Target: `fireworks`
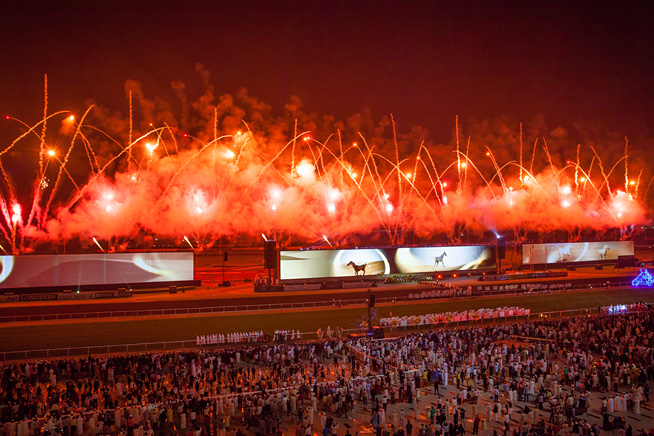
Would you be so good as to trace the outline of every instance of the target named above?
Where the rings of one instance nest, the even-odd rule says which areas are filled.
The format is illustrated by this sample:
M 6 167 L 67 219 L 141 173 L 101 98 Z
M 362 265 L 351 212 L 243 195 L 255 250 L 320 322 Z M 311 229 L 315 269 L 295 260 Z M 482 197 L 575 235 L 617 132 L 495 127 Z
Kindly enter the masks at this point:
M 15 203 L 12 207 L 12 216 L 11 220 L 14 226 L 16 226 L 20 221 L 21 223 L 21 207 L 19 204 Z
M 95 237 L 92 237 L 93 242 L 94 242 L 99 249 L 104 253 L 105 252 L 103 248 L 100 244 Z
M 352 235 L 383 231 L 392 243 L 402 243 L 408 232 L 423 237 L 443 232 L 454 240 L 464 233 L 513 233 L 518 240 L 529 231 L 622 228 L 645 222 L 644 197 L 639 194 L 640 178 L 628 178 L 625 154 L 611 167 L 606 167 L 593 147 L 577 149 L 576 160 L 556 164 L 545 139 L 535 140 L 532 156 L 522 151 L 522 125 L 520 129 L 520 161 L 515 160 L 503 149 L 469 139 L 464 154 L 458 144 L 460 129 L 457 119 L 456 146 L 437 146 L 398 137 L 393 124 L 367 135 L 360 131 L 319 124 L 305 115 L 290 119 L 273 118 L 261 104 L 244 95 L 239 98 L 247 110 L 241 110 L 234 101 L 223 97 L 219 103 L 203 97 L 195 106 L 197 118 L 177 125 L 170 114 L 144 113 L 147 122 L 124 120 L 95 108 L 78 117 L 65 111 L 48 114 L 34 126 L 19 123 L 25 130 L 0 153 L 4 183 L 0 203 L 4 219 L 0 230 L 15 252 L 29 251 L 42 242 L 75 239 L 107 240 L 111 250 L 148 237 L 173 237 L 200 251 L 222 236 L 267 234 L 278 240 L 291 235 L 310 241 L 344 242 Z M 25 175 L 13 173 L 5 154 L 17 146 L 39 148 L 44 159 L 34 162 L 38 178 L 32 185 L 30 214 L 24 220 L 19 199 L 28 197 L 15 181 Z M 71 126 L 58 132 L 59 137 L 46 137 L 45 125 L 55 118 Z M 341 137 L 346 134 L 357 138 L 346 145 Z M 531 162 L 529 168 L 521 166 L 522 158 Z M 617 168 L 624 160 L 624 174 Z M 193 132 L 183 125 L 195 124 Z M 48 145 L 57 143 L 57 151 Z

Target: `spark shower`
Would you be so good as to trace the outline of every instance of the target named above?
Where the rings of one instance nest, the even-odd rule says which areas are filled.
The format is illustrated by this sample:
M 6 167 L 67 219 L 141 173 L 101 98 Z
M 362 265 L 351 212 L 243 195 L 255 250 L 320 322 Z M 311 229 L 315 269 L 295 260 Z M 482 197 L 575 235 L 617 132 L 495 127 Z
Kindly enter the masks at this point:
M 356 117 L 339 123 L 331 117 L 300 113 L 296 99 L 287 105 L 285 116 L 273 116 L 270 107 L 247 95 L 247 91 L 216 97 L 210 85 L 198 100 L 188 103 L 183 83 L 173 82 L 181 101 L 181 112 L 174 114 L 169 103 L 147 99 L 137 82 L 126 82 L 127 116 L 90 104 L 84 113 L 49 111 L 46 79 L 43 118 L 31 125 L 8 115 L 1 130 L 18 131 L 15 139 L 1 148 L 0 167 L 3 183 L 0 201 L 0 235 L 5 253 L 33 253 L 43 243 L 58 243 L 75 239 L 104 242 L 110 251 L 124 250 L 146 238 L 165 237 L 188 243 L 198 250 L 210 247 L 220 237 L 268 235 L 279 240 L 291 236 L 309 241 L 347 242 L 351 235 L 383 231 L 393 245 L 403 243 L 408 232 L 424 237 L 443 232 L 455 242 L 463 229 L 470 233 L 503 232 L 519 240 L 531 231 L 621 228 L 647 221 L 645 203 L 649 186 L 641 170 L 629 169 L 629 142 L 624 138 L 624 154 L 607 164 L 593 146 L 579 145 L 569 151 L 570 156 L 553 158 L 546 137 L 525 138 L 522 131 L 513 132 L 515 155 L 500 161 L 507 148 L 470 139 L 455 118 L 451 145 L 435 145 L 418 137 L 398 134 L 392 115 L 371 129 L 357 128 Z

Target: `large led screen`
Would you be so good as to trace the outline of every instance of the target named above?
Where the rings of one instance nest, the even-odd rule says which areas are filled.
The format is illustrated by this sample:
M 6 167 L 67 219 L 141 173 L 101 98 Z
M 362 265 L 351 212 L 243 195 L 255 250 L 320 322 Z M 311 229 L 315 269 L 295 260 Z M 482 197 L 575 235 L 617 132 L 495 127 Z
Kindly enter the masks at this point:
M 350 249 L 346 250 L 285 251 L 280 251 L 280 280 L 285 280 L 315 278 L 340 277 L 390 274 L 391 270 L 388 258 L 385 252 L 379 249 Z
M 495 268 L 495 246 L 450 246 L 448 247 L 430 247 L 398 248 L 395 253 L 395 263 L 398 273 L 420 273 L 446 271 L 461 270 L 469 270 Z
M 167 252 L 165 253 L 127 253 L 105 254 L 53 255 L 1 256 L 0 289 L 10 289 L 52 287 L 74 287 L 90 285 L 112 285 L 160 282 L 193 281 L 194 271 L 193 252 Z
M 375 249 L 320 250 L 310 251 L 280 251 L 279 279 L 285 280 L 374 276 L 392 274 L 422 273 L 495 268 L 495 255 L 494 246 L 452 246 L 448 247 L 419 247 L 409 248 Z
M 589 242 L 567 243 L 529 244 L 524 244 L 522 248 L 522 264 L 544 264 L 588 262 L 617 261 L 619 256 L 634 256 L 634 245 L 633 241 L 609 241 L 607 242 Z

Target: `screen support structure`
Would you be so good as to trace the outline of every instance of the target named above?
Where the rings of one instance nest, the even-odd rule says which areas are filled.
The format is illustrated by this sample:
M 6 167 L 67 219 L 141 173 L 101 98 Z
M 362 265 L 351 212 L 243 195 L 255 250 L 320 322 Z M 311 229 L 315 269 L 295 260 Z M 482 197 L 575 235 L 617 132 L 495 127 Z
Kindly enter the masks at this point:
M 272 278 L 273 276 L 272 271 L 278 267 L 277 244 L 275 240 L 266 240 L 264 244 L 264 268 L 268 270 L 267 288 L 270 292 L 272 285 Z
M 227 262 L 228 258 L 228 256 L 227 251 L 223 251 L 222 254 L 222 286 L 225 287 L 226 287 L 225 276 L 225 263 Z

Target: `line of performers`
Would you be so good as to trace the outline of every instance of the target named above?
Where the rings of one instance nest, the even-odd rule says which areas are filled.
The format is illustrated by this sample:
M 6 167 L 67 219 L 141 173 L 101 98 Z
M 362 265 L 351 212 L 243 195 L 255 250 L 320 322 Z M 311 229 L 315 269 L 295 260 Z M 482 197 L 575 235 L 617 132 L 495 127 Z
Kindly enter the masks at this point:
M 215 345 L 233 343 L 239 343 L 262 342 L 266 341 L 266 335 L 261 331 L 255 331 L 251 332 L 237 332 L 225 334 L 218 334 L 200 335 L 196 336 L 196 343 L 198 346 L 205 345 Z

